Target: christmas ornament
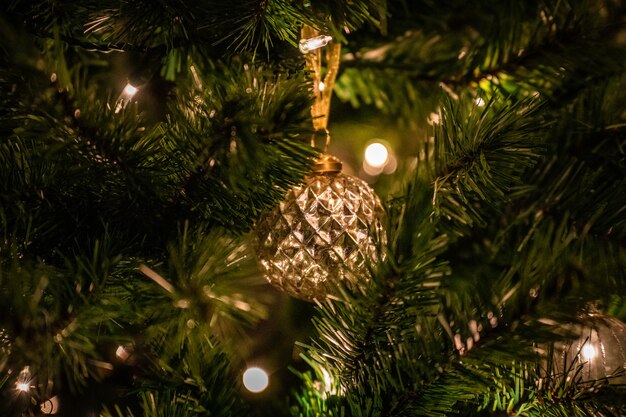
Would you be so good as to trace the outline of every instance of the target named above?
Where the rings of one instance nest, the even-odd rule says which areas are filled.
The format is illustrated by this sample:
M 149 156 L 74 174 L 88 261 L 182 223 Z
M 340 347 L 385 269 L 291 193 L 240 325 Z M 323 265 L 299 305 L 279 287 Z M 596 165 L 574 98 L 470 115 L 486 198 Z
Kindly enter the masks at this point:
M 603 315 L 596 312 L 588 313 L 585 325 L 570 325 L 565 327 L 568 333 L 579 335 L 577 339 L 560 344 L 555 346 L 554 361 L 558 372 L 563 374 L 578 373 L 583 381 L 587 381 L 608 378 L 609 384 L 626 384 L 626 324 L 613 317 Z
M 370 187 L 362 180 L 342 173 L 340 160 L 325 154 L 315 164 L 312 172 L 306 179 L 305 184 L 295 187 L 288 192 L 283 202 L 270 213 L 260 219 L 254 231 L 254 246 L 262 267 L 269 282 L 298 298 L 309 300 L 322 299 L 340 283 L 350 286 L 362 286 L 369 277 L 367 266 L 368 260 L 374 262 L 378 260 L 376 247 L 385 239 L 381 220 L 383 210 L 379 200 Z M 340 59 L 340 46 L 310 27 L 304 27 L 302 33 L 304 46 L 311 44 L 316 47 L 307 48 L 306 61 L 312 74 L 314 99 L 311 111 L 314 130 L 326 136 L 326 150 L 330 140 L 327 124 L 331 97 Z M 327 70 L 322 80 L 322 56 L 320 47 L 328 43 L 326 51 Z
M 377 262 L 377 242 L 384 241 L 384 234 L 381 221 L 383 210 L 378 198 L 367 184 L 360 179 L 340 173 L 341 165 L 335 158 L 327 156 L 319 161 L 305 183 L 290 190 L 283 202 L 270 213 L 260 220 L 255 231 L 255 247 L 262 267 L 269 281 L 295 297 L 310 300 L 323 298 L 339 282 L 354 285 L 364 284 L 368 277 L 367 261 Z

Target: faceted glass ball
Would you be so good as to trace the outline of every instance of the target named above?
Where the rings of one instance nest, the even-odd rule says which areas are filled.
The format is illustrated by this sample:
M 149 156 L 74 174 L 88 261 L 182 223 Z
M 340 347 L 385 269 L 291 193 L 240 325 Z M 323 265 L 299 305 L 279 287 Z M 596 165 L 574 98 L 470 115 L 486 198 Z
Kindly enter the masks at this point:
M 579 335 L 578 339 L 555 346 L 555 361 L 558 371 L 575 373 L 579 371 L 583 381 L 595 380 L 607 377 L 610 384 L 626 384 L 626 324 L 615 318 L 597 314 L 590 317 L 589 324 L 584 326 L 578 325 L 568 326 L 567 331 Z
M 311 301 L 324 298 L 340 282 L 349 285 L 363 285 L 369 278 L 367 263 L 378 261 L 377 244 L 386 240 L 382 225 L 383 207 L 373 190 L 362 180 L 340 173 L 315 173 L 308 177 L 305 184 L 292 188 L 278 207 L 260 219 L 254 231 L 253 243 L 262 268 L 269 282 L 295 297 Z

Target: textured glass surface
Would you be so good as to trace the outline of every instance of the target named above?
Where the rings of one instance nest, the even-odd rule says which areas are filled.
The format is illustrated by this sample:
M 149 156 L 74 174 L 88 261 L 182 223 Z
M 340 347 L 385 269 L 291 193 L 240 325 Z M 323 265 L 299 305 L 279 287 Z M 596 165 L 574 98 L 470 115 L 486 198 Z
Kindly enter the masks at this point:
M 566 343 L 556 349 L 555 354 L 555 364 L 560 372 L 566 371 L 575 372 L 580 368 L 580 374 L 583 380 L 594 380 L 612 376 L 617 376 L 608 380 L 610 384 L 626 384 L 626 325 L 615 318 L 594 314 L 590 319 L 589 326 L 571 326 L 567 330 L 581 336 L 571 343 Z
M 283 202 L 270 213 L 261 218 L 255 229 L 254 245 L 261 265 L 269 281 L 295 297 L 310 300 L 322 298 L 341 280 L 347 280 L 348 284 L 358 284 L 369 279 L 365 261 L 377 262 L 376 242 L 384 238 L 381 220 L 383 210 L 379 200 L 372 189 L 360 179 L 339 173 L 319 173 L 309 177 L 304 185 L 295 187 L 288 192 Z

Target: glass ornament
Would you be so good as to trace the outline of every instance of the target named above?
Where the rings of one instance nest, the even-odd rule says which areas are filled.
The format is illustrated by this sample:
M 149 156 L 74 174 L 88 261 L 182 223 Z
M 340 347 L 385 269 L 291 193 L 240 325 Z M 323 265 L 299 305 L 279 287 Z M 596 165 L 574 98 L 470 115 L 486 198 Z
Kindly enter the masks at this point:
M 610 384 L 626 384 L 626 325 L 616 318 L 597 313 L 591 313 L 585 319 L 585 325 L 569 325 L 564 327 L 569 334 L 578 335 L 578 338 L 555 345 L 554 356 L 554 365 L 560 374 L 578 374 L 582 381 L 592 381 L 606 378 Z
M 272 211 L 261 218 L 255 228 L 253 242 L 261 267 L 270 283 L 297 298 L 310 301 L 323 298 L 340 283 L 350 286 L 361 286 L 369 280 L 368 262 L 375 263 L 378 259 L 377 244 L 386 242 L 382 219 L 385 214 L 380 201 L 372 189 L 363 180 L 341 173 L 341 163 L 335 158 L 326 156 L 318 160 L 311 175 L 306 178 L 305 184 L 294 187 L 287 193 L 285 199 Z

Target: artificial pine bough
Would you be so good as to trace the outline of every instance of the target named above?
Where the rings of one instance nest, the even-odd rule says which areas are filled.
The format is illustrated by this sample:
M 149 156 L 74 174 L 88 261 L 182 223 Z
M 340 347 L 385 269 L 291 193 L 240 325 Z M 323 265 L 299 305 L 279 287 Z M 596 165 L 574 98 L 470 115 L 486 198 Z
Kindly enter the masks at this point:
M 344 0 L 121 1 L 5 0 L 0 9 L 0 416 L 192 417 L 201 416 L 626 416 L 626 53 L 625 5 L 615 0 L 474 1 Z M 366 264 L 366 286 L 342 287 L 311 305 L 276 292 L 263 280 L 248 235 L 261 215 L 278 206 L 288 190 L 304 181 L 320 151 L 310 146 L 312 93 L 319 90 L 298 47 L 301 27 L 311 26 L 343 45 L 329 127 L 334 137 L 332 149 L 353 171 L 373 184 L 385 207 L 386 236 Z M 377 135 L 385 135 L 394 163 L 375 172 L 362 169 L 361 149 Z M 269 387 L 256 395 L 242 374 L 255 365 L 269 373 Z

